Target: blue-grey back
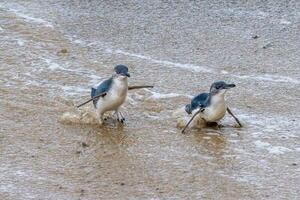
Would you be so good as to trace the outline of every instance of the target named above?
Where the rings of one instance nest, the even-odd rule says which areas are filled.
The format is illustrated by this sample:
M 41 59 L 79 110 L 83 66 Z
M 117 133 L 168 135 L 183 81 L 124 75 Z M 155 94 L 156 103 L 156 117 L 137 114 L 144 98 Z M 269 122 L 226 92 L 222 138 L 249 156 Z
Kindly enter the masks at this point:
M 209 93 L 202 93 L 194 97 L 191 101 L 191 109 L 193 110 L 200 107 L 204 107 L 208 106 L 209 102 Z
M 99 84 L 95 89 L 94 86 L 91 90 L 91 98 L 93 98 L 93 97 L 105 92 L 107 92 L 110 88 L 112 84 L 113 80 L 114 79 L 110 78 L 106 80 L 105 80 Z M 96 106 L 98 99 L 94 99 L 96 100 L 93 100 L 93 103 L 95 107 L 96 107 Z

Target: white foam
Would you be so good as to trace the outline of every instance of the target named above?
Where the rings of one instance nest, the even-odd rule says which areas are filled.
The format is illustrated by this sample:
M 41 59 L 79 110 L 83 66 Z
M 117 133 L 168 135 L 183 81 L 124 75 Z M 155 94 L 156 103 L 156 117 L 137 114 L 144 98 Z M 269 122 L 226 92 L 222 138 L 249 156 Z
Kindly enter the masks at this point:
M 81 40 L 75 39 L 72 38 L 77 36 L 70 37 L 72 36 L 66 36 L 69 40 L 77 44 L 85 45 L 90 46 L 95 45 L 99 45 L 102 49 L 104 46 L 106 54 L 107 53 L 114 54 L 119 54 L 132 57 L 135 58 L 149 61 L 149 62 L 162 65 L 166 67 L 172 67 L 184 69 L 199 72 L 209 73 L 219 75 L 217 74 L 222 74 L 242 79 L 251 79 L 264 81 L 275 82 L 282 82 L 289 83 L 300 84 L 300 81 L 296 79 L 290 77 L 277 75 L 266 74 L 260 75 L 255 74 L 253 75 L 238 75 L 232 74 L 229 72 L 225 70 L 218 71 L 214 69 L 205 66 L 201 66 L 188 63 L 179 63 L 163 60 L 156 59 L 145 55 L 127 52 L 119 49 L 114 49 L 103 43 L 99 42 L 86 42 Z
M 287 152 L 291 152 L 292 150 L 288 148 L 280 146 L 271 146 L 266 149 L 270 152 L 269 153 L 278 155 L 283 154 Z
M 59 122 L 69 124 L 98 124 L 98 120 L 97 115 L 92 106 L 85 106 L 87 107 L 82 107 L 82 108 L 67 112 L 63 113 L 59 118 Z M 112 117 L 111 113 L 107 113 L 106 116 Z
M 167 66 L 168 67 L 173 67 L 186 69 L 198 72 L 202 72 L 211 73 L 214 71 L 212 69 L 208 69 L 207 67 L 195 65 L 193 64 L 188 64 L 176 63 L 169 61 L 159 60 L 152 58 L 151 57 L 138 54 L 126 52 L 121 50 L 117 50 L 107 49 L 106 52 L 120 54 L 124 55 L 141 59 L 150 61 L 150 62 Z
M 77 39 L 73 41 L 75 44 L 82 44 L 80 45 L 85 44 L 85 42 L 81 40 Z
M 78 73 L 82 76 L 85 75 L 92 79 L 93 82 L 102 78 L 94 74 L 97 73 L 93 70 L 87 71 L 86 69 L 78 67 L 75 69 L 71 69 L 67 67 L 64 67 L 58 64 L 51 60 L 46 58 L 42 58 L 47 64 L 48 65 L 48 69 L 53 70 L 59 70 L 71 72 Z M 64 65 L 66 66 L 69 64 L 67 63 Z
M 81 76 L 85 76 L 92 80 L 89 81 L 89 86 L 85 87 L 76 86 L 58 85 L 52 84 L 53 87 L 54 85 L 64 90 L 65 94 L 67 95 L 74 96 L 72 95 L 84 94 L 89 93 L 90 87 L 92 85 L 99 82 L 102 78 L 94 74 L 95 73 L 92 69 L 92 71 L 87 71 L 87 70 L 82 68 L 70 69 L 62 66 L 56 63 L 49 59 L 43 58 L 41 59 L 44 60 L 45 63 L 47 63 L 48 67 L 51 71 L 62 70 L 60 71 L 72 72 L 80 75 Z M 68 65 L 68 63 L 64 64 L 67 65 Z
M 287 152 L 291 152 L 292 150 L 288 148 L 280 146 L 273 146 L 269 143 L 267 142 L 263 142 L 259 140 L 257 141 L 254 142 L 254 143 L 258 148 L 262 149 L 266 149 L 270 154 L 274 154 L 278 155 L 283 154 Z
M 88 88 L 84 88 L 76 86 L 61 86 L 62 89 L 69 95 L 75 95 L 82 94 L 86 94 L 90 91 L 89 90 Z
M 261 132 L 253 132 L 252 135 L 253 138 L 257 138 L 261 137 L 262 134 L 263 136 L 263 133 Z
M 257 10 L 252 10 L 254 11 L 248 10 L 247 10 L 240 8 L 223 8 L 221 9 L 212 11 L 219 14 L 224 15 L 223 12 L 227 15 L 230 14 L 232 16 L 240 18 L 241 17 L 246 17 L 244 16 L 250 17 L 256 19 L 265 19 L 268 15 L 269 17 L 269 13 L 263 11 Z
M 63 69 L 61 66 L 56 63 L 50 63 L 49 65 L 49 69 L 53 70 L 62 69 Z
M 286 25 L 290 25 L 292 23 L 290 21 L 283 19 L 281 19 L 280 22 L 280 24 Z
M 26 172 L 19 170 L 18 170 L 13 173 L 17 176 L 24 176 L 22 177 L 26 176 L 29 176 Z
M 20 39 L 17 39 L 17 44 L 20 46 L 24 46 L 24 42 L 25 44 L 24 40 Z
M 94 84 L 99 83 L 100 80 L 103 80 L 103 78 L 94 74 L 90 74 L 92 75 L 89 75 L 89 78 L 92 80 L 89 81 L 90 85 L 96 85 Z
M 151 115 L 145 112 L 143 114 L 147 117 L 155 120 L 156 119 L 160 119 L 160 117 L 158 116 Z
M 7 192 L 8 193 L 13 193 L 11 192 L 17 189 L 17 186 L 15 184 L 11 184 L 5 183 L 7 184 L 1 184 L 0 187 L 0 191 L 5 192 L 3 193 Z
M 0 25 L 0 32 L 3 32 L 4 30 Z
M 254 144 L 259 148 L 263 148 L 271 146 L 271 144 L 266 142 L 264 142 L 257 140 L 259 141 L 255 141 Z
M 31 23 L 33 23 L 41 25 L 47 27 L 54 28 L 52 24 L 49 22 L 40 18 L 38 18 L 32 17 L 23 13 L 16 9 L 9 8 L 5 8 L 12 12 L 17 16 L 20 18 L 24 19 L 24 21 Z M 0 7 L 4 8 L 3 7 L 3 6 L 0 5 Z
M 63 67 L 49 59 L 47 59 L 43 58 L 43 59 L 48 65 L 48 67 L 49 69 L 54 71 L 55 70 L 72 71 L 71 70 Z
M 138 103 L 131 97 L 129 96 L 131 95 L 127 95 L 127 99 L 128 103 L 132 105 L 136 105 Z
M 191 96 L 189 95 L 174 93 L 165 93 L 167 94 L 159 93 L 151 91 L 152 95 L 148 98 L 151 99 L 160 99 L 173 98 L 177 97 L 184 96 L 191 98 Z
M 192 64 L 186 63 L 188 64 L 176 63 L 168 61 L 160 60 L 159 60 L 152 58 L 151 57 L 133 53 L 126 52 L 121 50 L 113 50 L 107 47 L 106 52 L 113 53 L 115 53 L 129 56 L 141 59 L 150 61 L 150 62 L 163 65 L 167 67 L 173 67 L 185 69 L 190 70 L 197 72 L 201 72 L 217 74 L 219 73 L 215 70 L 211 69 L 208 69 L 208 67 L 200 66 Z M 237 75 L 231 74 L 231 76 L 232 76 L 243 79 L 252 79 L 265 81 L 276 82 L 284 82 L 289 83 L 300 84 L 300 81 L 296 79 L 291 78 L 291 77 L 275 75 L 268 74 L 258 75 Z M 229 72 L 224 70 L 219 71 L 222 74 L 229 74 Z
M 251 79 L 264 81 L 277 82 L 282 82 L 289 83 L 300 84 L 300 81 L 296 79 L 294 79 L 290 77 L 275 75 L 267 74 L 263 74 L 265 75 L 232 75 L 232 76 L 243 79 Z
M 221 70 L 221 73 L 224 74 L 228 74 L 229 72 L 225 70 Z
M 11 11 L 15 13 L 15 15 L 24 19 L 24 21 L 32 23 L 34 23 L 45 26 L 45 27 L 54 28 L 52 24 L 51 23 L 39 18 L 32 17 L 19 12 L 18 10 L 12 9 L 8 9 Z
M 300 128 L 300 124 L 295 121 L 291 121 L 289 116 L 285 115 L 273 115 L 272 118 L 267 117 L 261 114 L 261 115 L 253 113 L 242 113 L 240 110 L 237 114 L 238 118 L 242 119 L 247 125 L 247 127 L 255 129 L 256 130 L 252 133 L 252 137 L 257 138 L 262 136 L 262 134 L 265 139 L 268 138 L 283 138 L 281 137 L 290 138 L 294 138 L 296 139 L 300 137 L 296 134 L 298 129 Z M 257 129 L 264 130 L 262 131 L 258 131 Z M 278 134 L 274 134 L 275 131 Z M 291 131 L 286 131 L 287 129 Z

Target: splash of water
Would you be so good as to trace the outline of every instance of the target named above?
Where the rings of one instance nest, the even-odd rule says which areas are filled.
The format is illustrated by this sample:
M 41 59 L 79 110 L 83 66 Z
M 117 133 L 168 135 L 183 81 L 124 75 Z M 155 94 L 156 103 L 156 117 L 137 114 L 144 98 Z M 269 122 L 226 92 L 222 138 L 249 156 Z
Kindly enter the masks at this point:
M 95 112 L 90 108 L 85 108 L 83 109 L 78 110 L 74 111 L 69 111 L 65 112 L 60 116 L 59 121 L 60 122 L 66 124 L 87 124 L 92 125 L 98 124 L 97 116 Z
M 184 107 L 181 107 L 173 112 L 172 117 L 176 120 L 177 124 L 177 128 L 183 128 L 187 124 L 190 119 L 192 115 L 190 116 L 185 112 Z M 189 127 L 194 128 L 199 128 L 197 129 L 203 128 L 207 125 L 206 124 L 204 120 L 198 115 L 197 115 L 194 119 L 189 126 Z

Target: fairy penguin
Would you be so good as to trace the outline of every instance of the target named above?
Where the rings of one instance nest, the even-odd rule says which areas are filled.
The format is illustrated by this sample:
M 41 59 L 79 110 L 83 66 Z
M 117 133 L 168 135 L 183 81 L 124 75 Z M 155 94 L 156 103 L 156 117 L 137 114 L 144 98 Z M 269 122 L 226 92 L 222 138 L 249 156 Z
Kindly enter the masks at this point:
M 196 110 L 201 109 L 201 111 L 198 116 L 206 122 L 217 122 L 223 118 L 226 112 L 227 108 L 227 106 L 225 100 L 225 94 L 228 89 L 235 87 L 235 84 L 228 84 L 223 81 L 219 81 L 213 83 L 210 88 L 210 92 L 208 93 L 202 93 L 194 97 L 191 101 L 191 103 L 186 105 L 185 107 L 185 111 L 189 114 Z
M 91 96 L 92 98 L 98 95 L 103 94 L 102 96 L 98 98 L 93 100 L 93 103 L 97 113 L 99 124 L 103 124 L 103 116 L 105 112 L 110 111 L 115 111 L 116 117 L 117 115 L 117 120 L 122 123 L 126 120 L 123 115 L 119 110 L 121 106 L 124 102 L 127 96 L 128 87 L 128 83 L 127 78 L 131 76 L 128 72 L 128 68 L 124 65 L 115 66 L 113 75 L 110 78 L 103 81 L 91 89 Z

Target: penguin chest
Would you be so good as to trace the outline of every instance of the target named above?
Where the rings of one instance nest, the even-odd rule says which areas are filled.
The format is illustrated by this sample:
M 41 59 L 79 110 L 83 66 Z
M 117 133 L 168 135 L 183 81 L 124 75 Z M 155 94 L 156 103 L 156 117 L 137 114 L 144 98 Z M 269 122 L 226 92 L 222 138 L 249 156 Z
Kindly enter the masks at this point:
M 118 88 L 116 89 L 111 91 L 111 92 L 107 98 L 108 102 L 109 100 L 111 104 L 118 107 L 123 104 L 126 98 L 127 94 L 127 88 Z
M 204 113 L 204 117 L 203 117 L 206 121 L 211 122 L 216 122 L 222 119 L 225 115 L 227 107 L 224 99 L 219 99 L 216 101 L 212 102 L 212 104 L 208 107 L 205 109 Z
M 127 82 L 125 83 L 114 82 L 112 86 L 107 94 L 107 95 L 102 98 L 100 98 L 97 104 L 97 107 L 100 112 L 104 112 L 118 109 L 124 102 L 126 100 L 128 87 Z

